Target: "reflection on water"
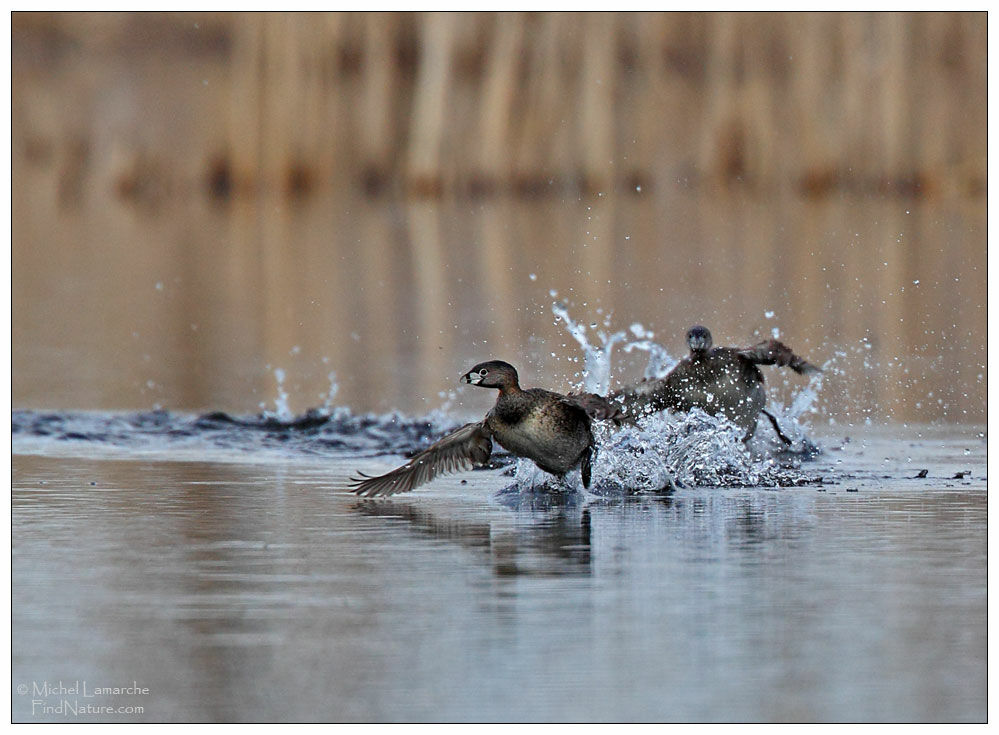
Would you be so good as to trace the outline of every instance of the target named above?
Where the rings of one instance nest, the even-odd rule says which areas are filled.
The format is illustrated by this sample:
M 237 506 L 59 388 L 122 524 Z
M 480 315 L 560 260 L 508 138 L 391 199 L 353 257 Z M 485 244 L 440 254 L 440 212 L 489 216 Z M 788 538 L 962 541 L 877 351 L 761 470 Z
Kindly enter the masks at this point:
M 455 518 L 442 518 L 418 503 L 362 501 L 353 506 L 364 515 L 406 519 L 414 529 L 424 531 L 435 539 L 446 539 L 467 548 L 481 550 L 497 576 L 538 574 L 555 576 L 590 573 L 590 539 L 591 521 L 590 510 L 582 507 L 578 496 L 572 496 L 567 502 L 550 505 L 544 510 L 522 515 L 526 522 L 504 532 L 494 530 L 490 523 L 467 523 Z
M 505 502 L 498 492 L 510 479 L 498 473 L 473 473 L 439 481 L 410 496 L 378 502 L 360 500 L 340 490 L 356 461 L 233 464 L 127 461 L 15 456 L 13 503 L 13 684 L 85 680 L 93 688 L 137 683 L 150 693 L 96 703 L 145 706 L 143 714 L 111 717 L 124 720 L 985 720 L 986 647 L 984 443 L 959 437 L 940 441 L 887 437 L 854 440 L 818 458 L 819 470 L 840 480 L 822 487 L 763 490 L 682 489 L 669 498 L 573 499 L 563 503 Z M 25 721 L 81 719 L 31 713 L 31 698 L 14 694 L 13 718 Z M 914 451 L 930 476 L 921 480 L 905 455 Z
M 396 410 L 420 415 L 447 402 L 476 416 L 491 402 L 459 390 L 456 377 L 480 360 L 495 356 L 516 363 L 527 383 L 565 390 L 579 380 L 579 351 L 551 309 L 554 300 L 566 300 L 573 319 L 617 332 L 640 322 L 675 358 L 684 352 L 683 334 L 694 322 L 708 325 L 719 344 L 747 344 L 778 332 L 797 352 L 827 369 L 817 413 L 840 424 L 861 422 L 869 416 L 905 421 L 982 421 L 985 395 L 985 204 L 954 201 L 819 200 L 696 196 L 681 189 L 593 197 L 382 202 L 321 195 L 299 202 L 265 196 L 218 209 L 201 204 L 146 222 L 142 231 L 114 226 L 82 230 L 76 221 L 50 217 L 42 204 L 18 201 L 20 216 L 40 225 L 29 249 L 15 242 L 13 296 L 13 394 L 16 407 L 224 410 L 244 414 L 276 406 L 280 368 L 293 412 L 322 404 L 329 395 L 331 370 L 338 377 L 337 403 L 359 412 Z M 626 382 L 642 376 L 646 355 L 615 353 L 611 379 Z M 784 402 L 801 381 L 775 370 L 767 372 L 771 393 Z

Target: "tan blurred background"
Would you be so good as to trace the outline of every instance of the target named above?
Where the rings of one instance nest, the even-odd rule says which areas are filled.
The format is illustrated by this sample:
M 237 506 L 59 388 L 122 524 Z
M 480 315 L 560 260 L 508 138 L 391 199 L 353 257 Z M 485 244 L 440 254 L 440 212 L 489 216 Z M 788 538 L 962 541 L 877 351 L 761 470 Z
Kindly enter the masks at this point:
M 984 421 L 986 385 L 987 39 L 985 14 L 12 14 L 13 296 L 13 402 L 15 408 L 225 410 L 247 413 L 275 405 L 279 367 L 292 410 L 323 404 L 335 371 L 340 406 L 424 414 L 455 390 L 454 414 L 484 410 L 492 396 L 457 388 L 456 377 L 477 360 L 499 356 L 519 366 L 525 382 L 566 390 L 576 380 L 578 348 L 552 316 L 553 291 L 581 322 L 621 330 L 638 321 L 679 357 L 686 327 L 703 322 L 721 343 L 749 343 L 773 331 L 813 362 L 827 365 L 816 420 Z M 616 351 L 614 378 L 639 378 L 645 355 Z M 785 401 L 803 381 L 770 372 L 772 391 Z

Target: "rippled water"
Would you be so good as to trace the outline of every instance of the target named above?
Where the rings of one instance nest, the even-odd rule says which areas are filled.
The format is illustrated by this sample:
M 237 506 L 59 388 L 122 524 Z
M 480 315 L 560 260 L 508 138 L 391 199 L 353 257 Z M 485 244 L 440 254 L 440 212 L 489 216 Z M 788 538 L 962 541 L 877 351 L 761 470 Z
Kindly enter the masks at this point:
M 295 720 L 667 720 L 982 720 L 986 719 L 986 444 L 976 429 L 882 427 L 814 435 L 821 454 L 791 462 L 809 484 L 776 489 L 685 486 L 670 495 L 544 495 L 513 489 L 512 466 L 447 477 L 411 494 L 380 501 L 360 500 L 342 490 L 355 469 L 381 471 L 400 461 L 390 447 L 418 447 L 445 428 L 433 419 L 340 415 L 291 428 L 276 421 L 171 415 L 43 414 L 14 413 L 13 504 L 13 717 L 14 721 Z M 100 716 L 64 709 L 74 703 L 135 708 Z M 87 696 L 98 688 L 133 685 L 145 692 Z

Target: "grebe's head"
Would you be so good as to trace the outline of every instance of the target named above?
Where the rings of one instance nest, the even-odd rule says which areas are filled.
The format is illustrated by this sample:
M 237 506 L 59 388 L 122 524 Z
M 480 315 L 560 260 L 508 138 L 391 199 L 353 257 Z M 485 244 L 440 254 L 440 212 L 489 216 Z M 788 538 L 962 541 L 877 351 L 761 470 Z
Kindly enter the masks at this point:
M 513 387 L 519 387 L 517 371 L 511 364 L 498 360 L 491 360 L 476 365 L 469 371 L 462 376 L 461 380 L 472 385 L 503 390 Z
M 710 349 L 712 345 L 712 337 L 710 332 L 706 327 L 698 325 L 690 328 L 687 333 L 687 343 L 692 353 L 703 353 Z

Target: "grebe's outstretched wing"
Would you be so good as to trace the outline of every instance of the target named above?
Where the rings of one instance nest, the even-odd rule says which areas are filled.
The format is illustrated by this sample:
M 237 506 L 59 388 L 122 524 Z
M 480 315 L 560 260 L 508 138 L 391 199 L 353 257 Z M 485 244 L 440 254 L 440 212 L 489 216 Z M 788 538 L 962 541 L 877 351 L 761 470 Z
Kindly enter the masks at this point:
M 429 482 L 439 475 L 468 470 L 475 466 L 485 464 L 491 455 L 492 447 L 491 435 L 484 421 L 468 424 L 439 440 L 422 452 L 416 455 L 406 464 L 381 476 L 370 477 L 358 472 L 359 477 L 351 478 L 351 492 L 364 496 L 386 496 L 409 491 Z
M 619 404 L 594 393 L 584 393 L 576 394 L 572 393 L 564 397 L 564 401 L 582 408 L 592 420 L 613 420 L 616 424 L 620 424 L 623 413 Z
M 772 339 L 738 351 L 738 354 L 746 358 L 755 364 L 785 366 L 800 374 L 808 374 L 822 372 L 820 368 L 806 361 L 778 340 Z

